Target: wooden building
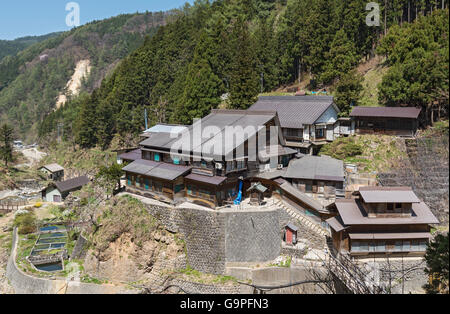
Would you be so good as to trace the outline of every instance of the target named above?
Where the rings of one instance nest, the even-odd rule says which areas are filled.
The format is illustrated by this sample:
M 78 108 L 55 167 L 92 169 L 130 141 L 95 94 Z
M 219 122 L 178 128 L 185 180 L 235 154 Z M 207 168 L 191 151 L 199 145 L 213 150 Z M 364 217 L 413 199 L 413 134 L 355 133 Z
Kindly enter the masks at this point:
M 298 240 L 298 228 L 294 225 L 290 223 L 285 227 L 284 239 L 287 245 L 296 245 Z
M 355 130 L 356 134 L 381 134 L 401 136 L 415 136 L 418 128 L 418 120 L 421 110 L 420 108 L 410 107 L 355 107 L 350 115 L 355 123 Z
M 276 111 L 279 117 L 283 134 L 286 140 L 286 146 L 305 154 L 317 154 L 321 146 L 329 142 L 333 141 L 340 136 L 340 122 L 338 118 L 340 111 L 334 102 L 334 98 L 330 96 L 262 96 L 249 110 L 256 111 L 260 110 L 265 111 Z
M 49 186 L 42 190 L 41 195 L 42 193 L 42 199 L 47 202 L 54 202 L 59 203 L 64 201 L 65 199 L 71 192 L 79 190 L 85 185 L 86 185 L 90 182 L 89 177 L 84 176 L 79 177 L 64 181 L 51 183 Z
M 339 252 L 347 253 L 356 258 L 379 257 L 384 257 L 388 255 L 393 257 L 404 256 L 423 256 L 430 238 L 430 224 L 438 224 L 439 222 L 425 203 L 418 199 L 410 187 L 363 187 L 358 191 L 355 199 L 344 199 L 336 200 L 335 204 L 331 205 L 328 209 L 335 212 L 336 216 L 327 220 L 332 232 L 333 247 Z
M 175 202 L 183 196 L 194 203 L 214 208 L 231 203 L 238 193 L 240 178 L 246 179 L 259 172 L 263 164 L 265 169 L 276 170 L 279 166 L 280 158 L 287 156 L 286 163 L 297 152 L 284 148 L 284 139 L 280 131 L 275 135 L 280 146 L 275 149 L 276 156 L 267 156 L 268 147 L 274 139 L 270 136 L 271 127 L 279 129 L 279 120 L 276 112 L 229 110 L 213 110 L 211 114 L 201 120 L 199 133 L 203 134 L 210 129 L 216 130 L 212 135 L 205 137 L 195 135 L 195 125 L 184 128 L 177 134 L 160 133 L 156 136 L 151 136 L 140 143 L 141 156 L 123 168 L 127 178 L 127 190 L 143 195 L 164 197 L 165 200 Z M 226 139 L 228 129 L 235 130 L 234 136 L 236 140 L 230 143 Z M 219 153 L 208 151 L 203 151 L 207 148 L 218 148 Z M 130 157 L 129 154 L 120 157 L 125 160 Z M 183 142 L 190 145 L 183 146 Z M 278 157 L 279 151 L 283 155 Z M 170 175 L 165 173 L 172 171 Z M 265 130 L 260 129 L 265 126 Z M 271 162 L 275 158 L 275 163 Z
M 55 163 L 56 164 L 50 164 L 39 168 L 39 172 L 40 171 L 46 175 L 49 180 L 52 180 L 56 182 L 65 180 L 64 179 L 64 168 L 61 166 Z
M 264 195 L 268 190 L 268 188 L 267 188 L 259 182 L 255 183 L 253 183 L 250 188 L 247 189 L 247 193 L 249 194 L 250 198 L 250 204 L 253 205 L 257 206 L 262 205 L 262 204 L 264 200 Z

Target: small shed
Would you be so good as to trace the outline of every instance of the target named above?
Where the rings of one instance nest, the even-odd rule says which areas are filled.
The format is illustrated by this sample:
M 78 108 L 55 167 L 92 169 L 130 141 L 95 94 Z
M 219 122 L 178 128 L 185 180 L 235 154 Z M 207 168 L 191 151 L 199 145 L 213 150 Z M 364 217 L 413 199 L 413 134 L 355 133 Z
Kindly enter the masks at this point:
M 46 174 L 48 179 L 56 182 L 58 181 L 62 181 L 64 178 L 64 168 L 58 164 L 55 163 L 53 164 L 46 165 L 38 169 L 42 172 Z
M 52 183 L 46 188 L 42 192 L 42 200 L 49 202 L 54 202 L 58 203 L 63 201 L 69 194 L 71 192 L 82 189 L 81 188 L 90 182 L 89 178 L 85 176 L 82 176 L 65 181 Z
M 264 199 L 264 193 L 269 190 L 259 182 L 254 184 L 246 191 L 251 194 L 250 195 L 250 204 L 253 205 L 257 205 L 257 206 L 261 205 Z
M 292 245 L 296 245 L 297 243 L 298 238 L 297 235 L 298 231 L 298 227 L 297 227 L 291 223 L 290 223 L 286 225 L 285 230 L 285 242 L 288 244 Z

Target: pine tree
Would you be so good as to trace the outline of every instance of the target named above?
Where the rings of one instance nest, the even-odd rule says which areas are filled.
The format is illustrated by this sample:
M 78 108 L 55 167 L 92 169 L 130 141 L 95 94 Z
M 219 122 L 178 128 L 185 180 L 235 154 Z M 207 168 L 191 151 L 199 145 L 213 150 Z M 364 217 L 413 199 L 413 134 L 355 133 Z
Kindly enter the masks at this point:
M 338 79 L 345 74 L 349 72 L 354 68 L 358 61 L 358 58 L 356 54 L 356 50 L 353 42 L 348 39 L 347 35 L 343 29 L 340 29 L 336 34 L 331 45 L 330 51 L 326 55 L 327 62 L 325 67 L 325 71 L 321 75 L 321 81 L 326 84 L 333 82 L 333 80 Z
M 361 97 L 361 93 L 363 89 L 362 83 L 363 79 L 361 75 L 354 70 L 350 72 L 343 75 L 339 81 L 336 86 L 335 97 L 335 102 L 341 111 L 340 116 L 348 116 L 351 110 L 352 106 L 357 106 L 359 103 Z
M 233 26 L 232 41 L 233 53 L 234 51 L 231 68 L 229 97 L 228 101 L 231 108 L 238 109 L 247 109 L 257 101 L 259 82 L 258 75 L 256 71 L 255 58 L 252 42 L 247 25 L 242 18 L 238 18 Z
M 9 124 L 4 124 L 0 129 L 0 157 L 4 162 L 4 163 L 7 169 L 8 167 L 8 162 L 14 161 L 13 160 L 13 128 L 8 125 Z
M 194 118 L 201 118 L 207 115 L 210 111 L 218 106 L 221 101 L 220 97 L 223 90 L 223 86 L 222 82 L 219 78 L 213 71 L 206 57 L 208 56 L 207 51 L 203 49 L 204 43 L 208 42 L 206 34 L 202 34 L 200 41 L 199 46 L 196 50 L 195 56 L 188 69 L 188 73 L 186 79 L 186 86 L 183 94 L 180 121 L 185 124 L 190 124 Z

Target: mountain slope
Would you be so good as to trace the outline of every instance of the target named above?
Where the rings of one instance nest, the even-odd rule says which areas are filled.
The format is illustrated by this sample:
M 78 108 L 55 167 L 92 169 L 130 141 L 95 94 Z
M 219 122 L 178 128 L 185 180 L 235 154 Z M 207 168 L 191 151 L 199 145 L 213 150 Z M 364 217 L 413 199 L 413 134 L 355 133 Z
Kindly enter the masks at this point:
M 167 19 L 176 16 L 176 11 L 166 12 L 122 15 L 105 20 L 90 23 L 31 46 L 15 55 L 6 57 L 0 62 L 0 120 L 8 121 L 15 126 L 17 133 L 27 139 L 32 140 L 36 138 L 36 127 L 43 117 L 55 109 L 57 98 L 62 94 L 68 94 L 65 89 L 76 69 L 76 65 L 83 60 L 90 63 L 90 75 L 82 81 L 80 91 L 90 92 L 99 86 L 104 77 L 126 56 L 142 44 L 147 36 L 152 36 L 159 27 L 166 24 Z
M 0 61 L 7 56 L 13 56 L 23 50 L 32 45 L 46 40 L 53 37 L 60 35 L 60 33 L 51 33 L 46 35 L 38 36 L 30 36 L 14 39 L 16 40 L 0 40 Z

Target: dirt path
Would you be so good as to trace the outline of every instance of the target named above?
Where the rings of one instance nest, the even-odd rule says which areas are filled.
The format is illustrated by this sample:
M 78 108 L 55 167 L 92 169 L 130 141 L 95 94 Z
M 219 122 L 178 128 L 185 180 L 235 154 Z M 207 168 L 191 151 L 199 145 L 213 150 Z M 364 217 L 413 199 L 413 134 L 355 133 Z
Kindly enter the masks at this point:
M 22 167 L 31 167 L 35 164 L 39 163 L 47 154 L 43 152 L 41 152 L 37 149 L 35 148 L 32 148 L 28 149 L 24 149 L 19 151 L 28 159 L 28 162 L 23 164 L 22 164 L 15 166 L 19 168 Z

